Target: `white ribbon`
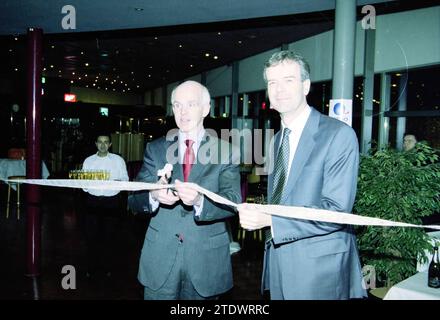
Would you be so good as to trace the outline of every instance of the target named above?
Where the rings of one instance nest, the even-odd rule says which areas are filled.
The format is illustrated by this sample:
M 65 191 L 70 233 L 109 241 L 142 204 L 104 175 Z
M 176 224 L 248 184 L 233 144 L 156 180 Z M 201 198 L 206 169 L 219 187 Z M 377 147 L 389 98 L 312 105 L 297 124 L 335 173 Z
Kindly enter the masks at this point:
M 228 205 L 239 209 L 244 205 L 250 206 L 257 210 L 267 214 L 290 218 L 315 221 L 343 224 L 377 226 L 393 226 L 406 227 L 427 228 L 440 230 L 440 225 L 418 225 L 365 216 L 361 216 L 349 213 L 331 211 L 329 210 L 302 207 L 275 205 L 251 204 L 237 204 L 206 189 L 194 183 L 186 182 L 187 185 L 195 189 L 217 203 Z M 141 182 L 119 181 L 56 179 L 28 179 L 24 180 L 6 180 L 10 182 L 47 186 L 88 189 L 112 190 L 123 191 L 131 191 L 152 190 L 168 188 L 173 188 L 174 184 L 157 184 Z

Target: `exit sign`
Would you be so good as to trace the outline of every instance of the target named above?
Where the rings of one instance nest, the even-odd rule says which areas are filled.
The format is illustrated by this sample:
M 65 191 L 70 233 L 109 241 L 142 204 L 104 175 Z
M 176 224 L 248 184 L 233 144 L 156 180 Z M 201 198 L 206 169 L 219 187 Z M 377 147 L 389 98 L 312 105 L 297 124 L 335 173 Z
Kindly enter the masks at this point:
M 68 93 L 64 94 L 64 101 L 67 102 L 76 102 L 77 100 L 77 98 L 75 94 L 66 94 Z

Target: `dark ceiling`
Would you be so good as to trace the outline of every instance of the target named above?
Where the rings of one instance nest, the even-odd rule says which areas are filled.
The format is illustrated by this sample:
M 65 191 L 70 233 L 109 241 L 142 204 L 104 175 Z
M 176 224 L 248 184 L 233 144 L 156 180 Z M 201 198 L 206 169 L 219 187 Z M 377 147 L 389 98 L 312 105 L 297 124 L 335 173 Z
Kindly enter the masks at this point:
M 108 31 L 97 31 L 62 33 L 50 33 L 44 35 L 44 76 L 51 78 L 59 78 L 71 81 L 72 85 L 118 92 L 135 92 L 140 93 L 167 83 L 174 82 L 284 44 L 299 40 L 334 28 L 334 10 L 316 11 L 316 4 L 321 3 L 325 9 L 331 1 L 321 0 L 308 7 L 304 7 L 298 14 L 215 22 L 154 27 Z M 0 58 L 4 62 L 0 67 L 0 74 L 24 74 L 25 67 L 26 45 L 25 35 L 5 35 L 0 38 L 1 43 Z M 393 1 L 375 4 L 376 14 L 382 14 L 434 5 L 435 1 L 422 1 L 415 3 L 411 1 Z M 362 18 L 361 7 L 358 7 L 358 18 Z M 190 15 L 188 10 L 183 15 L 186 19 Z M 170 11 L 169 15 L 176 15 L 180 12 Z M 307 1 L 298 1 L 304 6 Z M 0 28 L 5 28 L 4 20 Z M 4 30 L 0 29 L 0 34 L 5 34 Z M 220 13 L 215 19 L 222 18 Z M 376 1 L 363 1 L 367 3 Z

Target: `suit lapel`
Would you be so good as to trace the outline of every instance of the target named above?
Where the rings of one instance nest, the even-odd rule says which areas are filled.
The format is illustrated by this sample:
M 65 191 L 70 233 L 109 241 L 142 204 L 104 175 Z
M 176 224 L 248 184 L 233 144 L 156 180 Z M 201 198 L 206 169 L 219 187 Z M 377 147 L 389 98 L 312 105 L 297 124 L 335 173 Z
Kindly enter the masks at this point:
M 183 181 L 183 172 L 182 165 L 179 160 L 179 156 L 178 151 L 179 153 L 178 148 L 177 149 L 173 155 L 172 154 L 173 159 L 177 159 L 177 162 L 173 164 L 173 170 L 171 179 L 171 183 L 174 183 L 174 180 L 179 179 L 177 180 Z M 164 149 L 162 153 L 164 156 L 163 162 L 163 166 L 167 163 L 168 163 L 166 156 L 169 149 L 173 144 L 178 143 L 178 140 L 177 135 L 175 139 L 170 141 L 166 140 L 164 144 L 163 143 Z
M 287 182 L 283 191 L 281 203 L 285 202 L 285 196 L 291 193 L 305 165 L 309 159 L 316 142 L 315 139 L 315 135 L 318 131 L 319 121 L 320 115 L 317 111 L 312 108 L 312 110 L 301 135 L 297 148 L 290 170 Z

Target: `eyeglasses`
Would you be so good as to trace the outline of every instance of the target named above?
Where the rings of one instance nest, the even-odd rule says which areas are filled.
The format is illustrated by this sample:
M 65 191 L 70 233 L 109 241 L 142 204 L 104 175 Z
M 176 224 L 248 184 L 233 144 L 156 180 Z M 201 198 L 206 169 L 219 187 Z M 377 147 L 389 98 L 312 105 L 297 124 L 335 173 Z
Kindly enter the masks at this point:
M 173 109 L 179 111 L 184 109 L 185 108 L 189 110 L 193 110 L 199 107 L 200 106 L 200 102 L 196 101 L 191 101 L 186 104 L 184 104 L 177 102 L 172 103 L 172 105 Z

